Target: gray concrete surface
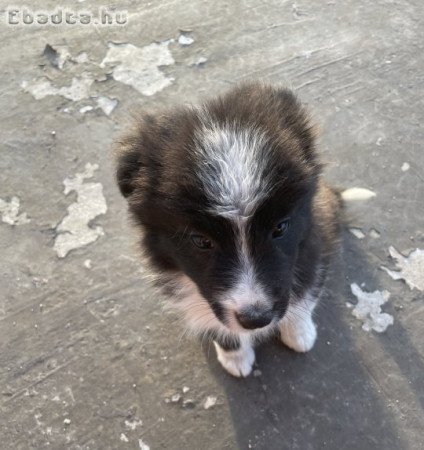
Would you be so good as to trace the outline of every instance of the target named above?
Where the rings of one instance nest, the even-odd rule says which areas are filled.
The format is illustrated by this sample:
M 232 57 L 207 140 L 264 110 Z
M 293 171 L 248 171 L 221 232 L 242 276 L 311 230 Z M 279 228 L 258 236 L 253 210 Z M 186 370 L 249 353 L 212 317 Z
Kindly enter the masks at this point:
M 226 449 L 424 449 L 424 346 L 423 259 L 419 250 L 403 263 L 402 276 L 416 288 L 411 289 L 404 280 L 394 280 L 381 266 L 396 271 L 395 249 L 405 256 L 424 247 L 423 174 L 423 10 L 421 0 L 270 1 L 121 1 L 109 6 L 130 12 L 126 26 L 6 26 L 5 17 L 6 2 L 2 0 L 0 34 L 1 75 L 0 88 L 1 155 L 0 160 L 0 291 L 0 449 L 8 449 Z M 220 91 L 248 77 L 291 85 L 311 108 L 323 131 L 320 144 L 330 180 L 341 186 L 367 188 L 377 196 L 353 203 L 349 209 L 356 236 L 346 230 L 343 255 L 335 263 L 326 296 L 317 314 L 320 339 L 312 352 L 302 357 L 274 342 L 259 349 L 255 375 L 245 380 L 232 379 L 217 364 L 212 347 L 186 338 L 174 316 L 162 313 L 159 300 L 143 281 L 132 232 L 126 221 L 125 205 L 114 184 L 110 145 L 132 109 L 155 107 L 194 100 Z M 394 319 L 385 332 L 367 331 L 352 313 L 356 301 L 349 284 L 356 283 L 366 292 L 387 290 L 391 295 L 381 309 Z M 68 1 L 68 8 L 96 12 L 102 1 Z M 55 9 L 56 1 L 31 1 L 31 8 Z M 47 44 L 62 52 L 62 59 L 56 61 L 54 51 L 42 54 Z M 206 397 L 216 397 L 216 404 L 205 410 Z

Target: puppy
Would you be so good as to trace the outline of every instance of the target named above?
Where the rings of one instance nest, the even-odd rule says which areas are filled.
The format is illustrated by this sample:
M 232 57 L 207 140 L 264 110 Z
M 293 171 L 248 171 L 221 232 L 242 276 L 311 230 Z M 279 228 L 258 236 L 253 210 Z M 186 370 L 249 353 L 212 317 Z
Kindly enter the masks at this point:
M 145 114 L 117 144 L 117 181 L 122 194 L 128 200 L 130 213 L 141 233 L 141 245 L 157 284 L 166 292 L 172 307 L 183 315 L 190 330 L 213 340 L 220 363 L 231 374 L 238 377 L 250 375 L 255 358 L 253 344 L 278 330 L 283 343 L 297 352 L 307 352 L 313 347 L 318 332 L 311 316 L 321 293 L 331 255 L 335 251 L 339 238 L 341 201 L 339 195 L 321 180 L 321 165 L 315 150 L 314 131 L 306 112 L 294 95 L 288 90 L 257 83 L 248 83 L 236 87 L 223 96 L 207 101 L 199 107 L 182 107 L 152 115 Z

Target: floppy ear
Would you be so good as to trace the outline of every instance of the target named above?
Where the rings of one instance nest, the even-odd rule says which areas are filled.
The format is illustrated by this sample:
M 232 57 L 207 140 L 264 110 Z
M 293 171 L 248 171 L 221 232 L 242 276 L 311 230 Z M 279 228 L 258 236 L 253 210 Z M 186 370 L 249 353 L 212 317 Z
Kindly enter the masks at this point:
M 150 114 L 136 120 L 132 128 L 117 141 L 114 146 L 117 167 L 116 172 L 116 178 L 121 194 L 126 198 L 130 197 L 138 186 L 143 185 L 143 179 L 146 175 L 146 167 L 152 165 L 152 155 L 157 151 L 156 146 L 156 142 L 157 131 L 155 125 L 156 121 Z
M 128 136 L 116 144 L 117 162 L 116 178 L 121 194 L 126 198 L 132 194 L 135 188 L 135 181 L 142 165 L 142 155 L 136 141 L 135 136 L 131 138 Z

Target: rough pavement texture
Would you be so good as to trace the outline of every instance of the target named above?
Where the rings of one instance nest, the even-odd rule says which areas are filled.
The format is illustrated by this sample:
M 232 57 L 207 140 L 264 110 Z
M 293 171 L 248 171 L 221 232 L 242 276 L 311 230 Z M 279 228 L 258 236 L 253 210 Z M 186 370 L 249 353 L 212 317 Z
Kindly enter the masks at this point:
M 423 184 L 423 12 L 421 0 L 280 1 L 161 1 L 140 2 L 121 0 L 114 7 L 130 11 L 129 23 L 123 27 L 65 26 L 52 27 L 6 26 L 2 12 L 0 31 L 2 69 L 0 83 L 1 154 L 0 159 L 0 388 L 0 447 L 6 449 L 50 448 L 55 449 L 244 449 L 424 449 L 424 297 L 420 288 L 410 289 L 406 281 L 421 287 L 424 243 Z M 311 108 L 323 131 L 320 144 L 327 166 L 327 177 L 338 186 L 367 188 L 377 196 L 351 203 L 352 232 L 346 231 L 344 249 L 328 283 L 328 292 L 318 312 L 319 341 L 311 353 L 299 356 L 275 342 L 259 349 L 255 375 L 245 380 L 233 379 L 218 366 L 212 346 L 187 339 L 174 316 L 161 312 L 160 301 L 143 281 L 134 238 L 125 213 L 126 207 L 115 186 L 110 148 L 113 137 L 124 126 L 130 109 L 145 109 L 189 101 L 223 90 L 248 77 L 291 85 Z M 365 331 L 351 310 L 357 301 L 349 286 L 355 282 L 366 293 L 389 291 L 391 297 L 380 308 L 394 319 L 385 332 Z M 102 2 L 70 1 L 68 7 L 95 12 Z M 31 1 L 31 8 L 53 9 L 57 1 Z M 414 251 L 414 260 L 393 259 L 388 248 L 407 256 Z M 382 267 L 403 273 L 404 279 L 394 280 Z M 62 233 L 73 233 L 70 244 Z

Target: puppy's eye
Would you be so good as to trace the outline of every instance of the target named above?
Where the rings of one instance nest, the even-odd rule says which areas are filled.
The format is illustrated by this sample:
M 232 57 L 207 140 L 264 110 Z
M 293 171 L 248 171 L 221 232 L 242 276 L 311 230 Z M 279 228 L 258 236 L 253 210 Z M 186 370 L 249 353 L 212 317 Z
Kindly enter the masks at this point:
M 287 220 L 281 222 L 274 227 L 272 231 L 272 238 L 274 239 L 278 239 L 282 238 L 285 234 L 289 227 L 289 220 Z
M 202 235 L 191 235 L 191 240 L 193 244 L 197 247 L 201 249 L 211 249 L 213 246 L 212 241 L 206 237 Z

